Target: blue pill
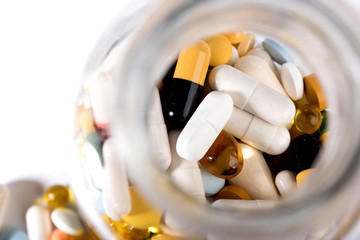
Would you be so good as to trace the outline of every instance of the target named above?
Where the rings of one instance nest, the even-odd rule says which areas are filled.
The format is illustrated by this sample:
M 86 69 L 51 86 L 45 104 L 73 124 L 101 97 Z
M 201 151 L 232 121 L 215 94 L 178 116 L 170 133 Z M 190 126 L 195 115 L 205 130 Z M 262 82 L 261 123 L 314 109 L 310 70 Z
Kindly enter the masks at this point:
M 9 229 L 0 233 L 0 240 L 29 240 L 28 235 L 27 237 L 26 233 L 21 230 L 17 229 Z
M 286 50 L 279 44 L 273 40 L 269 38 L 266 38 L 262 43 L 262 44 L 264 48 L 269 54 L 273 60 L 282 65 L 283 64 L 287 62 L 291 62 L 292 63 L 294 62 L 292 57 L 290 53 Z
M 225 179 L 221 178 L 219 178 L 206 171 L 203 167 L 200 166 L 201 173 L 203 181 L 204 189 L 206 196 L 211 196 L 216 194 L 217 193 L 224 187 L 225 183 Z

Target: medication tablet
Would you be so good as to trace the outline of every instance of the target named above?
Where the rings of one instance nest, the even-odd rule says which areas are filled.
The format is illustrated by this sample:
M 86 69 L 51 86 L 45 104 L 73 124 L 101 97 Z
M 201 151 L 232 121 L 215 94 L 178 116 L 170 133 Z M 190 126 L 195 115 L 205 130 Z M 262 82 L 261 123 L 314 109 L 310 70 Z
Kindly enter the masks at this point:
M 209 149 L 223 128 L 230 117 L 233 110 L 233 102 L 231 98 L 228 94 L 215 91 L 213 91 L 205 97 L 188 122 L 180 134 L 176 144 L 176 150 L 180 157 L 190 161 L 199 161 Z
M 124 159 L 120 159 L 116 151 L 115 140 L 112 138 L 108 138 L 105 142 L 103 146 L 103 150 L 105 165 L 105 176 L 103 192 L 103 202 L 104 208 L 107 214 L 113 219 L 117 221 L 121 221 L 120 215 L 127 214 L 131 211 L 131 202 L 129 189 L 129 185 L 127 177 L 126 168 L 124 163 Z
M 257 56 L 249 55 L 242 57 L 234 64 L 234 68 L 238 69 L 243 72 L 247 74 L 260 82 L 278 92 L 285 96 L 288 96 L 284 89 L 279 80 L 275 75 L 265 60 Z
M 276 175 L 275 180 L 276 186 L 282 197 L 286 197 L 291 195 L 297 187 L 295 176 L 291 171 L 287 170 L 283 170 Z
M 305 180 L 310 176 L 313 171 L 313 169 L 311 168 L 309 169 L 307 169 L 302 171 L 296 175 L 296 182 L 298 186 L 302 185 Z
M 26 233 L 21 230 L 17 229 L 7 229 L 9 230 L 2 231 L 0 234 L 0 240 L 29 240 L 28 235 L 27 237 Z
M 240 147 L 243 153 L 244 163 L 243 168 L 239 174 L 233 178 L 227 180 L 231 185 L 238 186 L 246 191 L 252 199 L 261 200 L 275 200 L 279 198 L 279 196 L 270 170 L 261 152 L 254 148 L 248 145 L 240 143 Z
M 236 199 L 251 200 L 251 198 L 246 191 L 239 187 L 228 185 L 230 186 L 226 186 L 219 191 L 215 196 L 218 199 Z
M 211 174 L 204 169 L 200 167 L 202 179 L 203 180 L 204 188 L 206 196 L 211 196 L 217 193 L 224 187 L 225 183 L 225 179 L 221 178 L 219 178 Z
M 288 124 L 293 120 L 296 111 L 294 103 L 287 97 L 266 86 L 255 79 L 237 69 L 227 65 L 221 65 L 216 67 L 210 72 L 209 79 L 209 84 L 212 89 L 224 92 L 230 95 L 233 100 L 235 106 L 248 112 L 276 126 L 284 126 Z
M 321 111 L 325 110 L 328 106 L 328 105 L 325 94 L 321 85 L 320 84 L 319 80 L 315 74 L 311 74 L 303 78 L 304 82 L 304 93 L 306 98 L 309 102 L 311 104 L 318 108 Z
M 237 32 L 233 32 L 224 34 L 224 36 L 230 40 L 231 44 L 237 44 L 241 42 L 244 38 L 245 34 L 241 31 L 235 31 Z
M 232 45 L 230 41 L 225 36 L 221 35 L 216 35 L 209 38 L 205 39 L 205 41 L 208 45 L 210 48 L 211 56 L 209 65 L 211 66 L 215 66 L 223 64 L 228 64 L 231 59 L 233 54 L 232 53 Z
M 230 61 L 229 60 L 228 65 L 234 65 L 235 63 L 239 58 L 239 56 L 236 48 L 232 46 L 232 57 Z
M 248 55 L 252 55 L 257 56 L 265 60 L 277 78 L 280 79 L 280 75 L 277 68 L 276 67 L 270 55 L 264 50 L 260 48 L 255 48 L 251 50 L 246 54 Z
M 239 44 L 239 45 L 237 49 L 238 51 L 239 57 L 245 56 L 249 50 L 253 48 L 255 43 L 255 36 L 251 34 L 248 33 L 244 35 L 244 37 Z
M 281 67 L 281 82 L 290 98 L 295 101 L 301 99 L 303 95 L 304 89 L 303 79 L 301 73 L 293 63 L 287 62 L 289 63 L 284 63 Z
M 59 207 L 54 209 L 51 214 L 51 219 L 54 225 L 63 232 L 70 235 L 75 236 L 79 236 L 83 234 L 85 230 L 84 226 L 79 215 L 74 211 L 68 208 Z
M 70 240 L 74 239 L 73 237 L 65 233 L 58 229 L 56 229 L 51 233 L 50 238 L 49 240 Z
M 103 188 L 105 176 L 104 170 L 102 166 L 102 161 L 97 150 L 96 149 L 93 145 L 86 141 L 85 142 L 83 147 L 84 161 L 86 166 L 86 170 L 89 174 L 93 185 L 96 189 L 100 190 Z
M 112 104 L 113 97 L 115 89 L 113 80 L 111 75 L 106 72 L 101 72 L 96 74 L 95 79 L 90 89 L 90 98 L 91 104 L 93 111 L 95 123 L 96 126 L 101 129 L 108 129 L 108 126 L 111 120 Z
M 277 201 L 269 200 L 252 200 L 224 199 L 220 199 L 215 201 L 214 201 L 211 206 L 217 208 L 218 208 L 226 210 L 234 210 L 241 211 L 252 210 L 262 208 L 270 208 L 274 207 L 277 203 Z
M 273 60 L 282 65 L 283 64 L 287 62 L 293 62 L 293 59 L 289 52 L 283 48 L 280 44 L 273 40 L 269 38 L 266 38 L 262 43 L 262 44 L 264 48 L 269 54 Z
M 50 218 L 50 214 L 48 209 L 44 207 L 36 205 L 32 205 L 26 212 L 26 217 L 25 215 L 27 233 L 30 240 L 41 239 L 48 239 L 51 233 L 51 229 L 52 227 Z
M 9 192 L 6 186 L 1 184 L 0 185 L 0 230 L 4 219 L 5 213 L 8 205 L 9 199 Z

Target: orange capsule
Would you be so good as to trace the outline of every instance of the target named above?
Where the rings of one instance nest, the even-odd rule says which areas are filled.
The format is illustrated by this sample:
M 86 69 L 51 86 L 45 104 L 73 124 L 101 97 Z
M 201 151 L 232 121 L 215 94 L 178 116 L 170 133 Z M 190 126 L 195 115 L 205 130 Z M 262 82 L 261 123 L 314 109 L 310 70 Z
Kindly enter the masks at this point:
M 239 173 L 242 168 L 243 164 L 243 159 L 242 152 L 239 145 L 234 137 L 224 131 L 222 131 L 219 135 L 203 158 L 199 161 L 203 168 L 215 176 L 221 178 L 228 179 L 234 177 Z
M 50 240 L 71 240 L 73 239 L 72 236 L 65 233 L 58 229 L 55 229 L 51 234 L 50 236 Z

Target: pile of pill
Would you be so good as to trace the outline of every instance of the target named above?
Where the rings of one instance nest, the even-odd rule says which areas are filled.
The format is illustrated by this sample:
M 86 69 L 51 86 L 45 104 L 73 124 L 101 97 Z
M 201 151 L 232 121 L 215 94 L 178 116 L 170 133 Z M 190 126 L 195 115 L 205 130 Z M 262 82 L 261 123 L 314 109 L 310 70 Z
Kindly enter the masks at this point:
M 154 164 L 166 172 L 177 186 L 198 201 L 213 207 L 238 211 L 273 206 L 275 201 L 288 196 L 313 172 L 313 164 L 320 148 L 327 136 L 326 124 L 328 116 L 326 96 L 315 74 L 304 75 L 300 67 L 295 64 L 292 56 L 286 48 L 270 38 L 259 39 L 253 34 L 240 31 L 215 35 L 198 41 L 180 51 L 177 61 L 163 78 L 159 86 L 153 88 L 148 115 L 148 129 L 155 155 Z M 115 84 L 111 74 L 106 70 L 99 69 L 91 84 L 86 87 L 77 109 L 76 143 L 78 147 L 80 159 L 88 176 L 87 182 L 94 195 L 94 201 L 109 227 L 121 238 L 130 239 L 169 239 L 186 238 L 186 229 L 190 227 L 178 222 L 175 217 L 151 206 L 142 198 L 136 187 L 128 180 L 125 163 L 115 148 L 114 140 L 109 132 L 109 125 L 111 121 L 111 104 Z
M 13 228 L 0 231 L 0 240 L 37 240 L 41 239 L 48 240 L 89 240 L 94 239 L 86 228 L 76 209 L 72 198 L 70 189 L 68 187 L 61 185 L 53 185 L 46 190 L 43 196 L 35 200 L 35 204 L 28 208 L 25 215 L 26 227 L 26 233 L 19 229 Z M 0 186 L 0 202 L 1 204 L 0 215 L 3 215 L 9 198 L 11 197 L 5 186 Z M 0 218 L 0 228 L 2 222 Z

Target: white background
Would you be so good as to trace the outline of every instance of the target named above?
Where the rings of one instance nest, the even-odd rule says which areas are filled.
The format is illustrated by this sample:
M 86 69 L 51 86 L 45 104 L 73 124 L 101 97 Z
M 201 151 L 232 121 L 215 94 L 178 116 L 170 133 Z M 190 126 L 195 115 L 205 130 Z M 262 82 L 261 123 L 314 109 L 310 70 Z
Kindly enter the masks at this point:
M 86 58 L 100 34 L 123 5 L 125 1 L 115 0 L 90 1 L 82 0 L 40 1 L 12 0 L 14 1 L 0 1 L 0 143 L 0 183 L 4 183 L 10 186 L 12 195 L 10 206 L 5 219 L 4 228 L 10 227 L 19 227 L 25 230 L 24 221 L 24 214 L 26 209 L 37 195 L 41 194 L 43 188 L 55 183 L 67 183 L 66 169 L 70 162 L 74 161 L 73 132 L 73 114 L 75 103 L 80 87 L 80 78 Z M 355 0 L 347 1 L 359 5 Z

